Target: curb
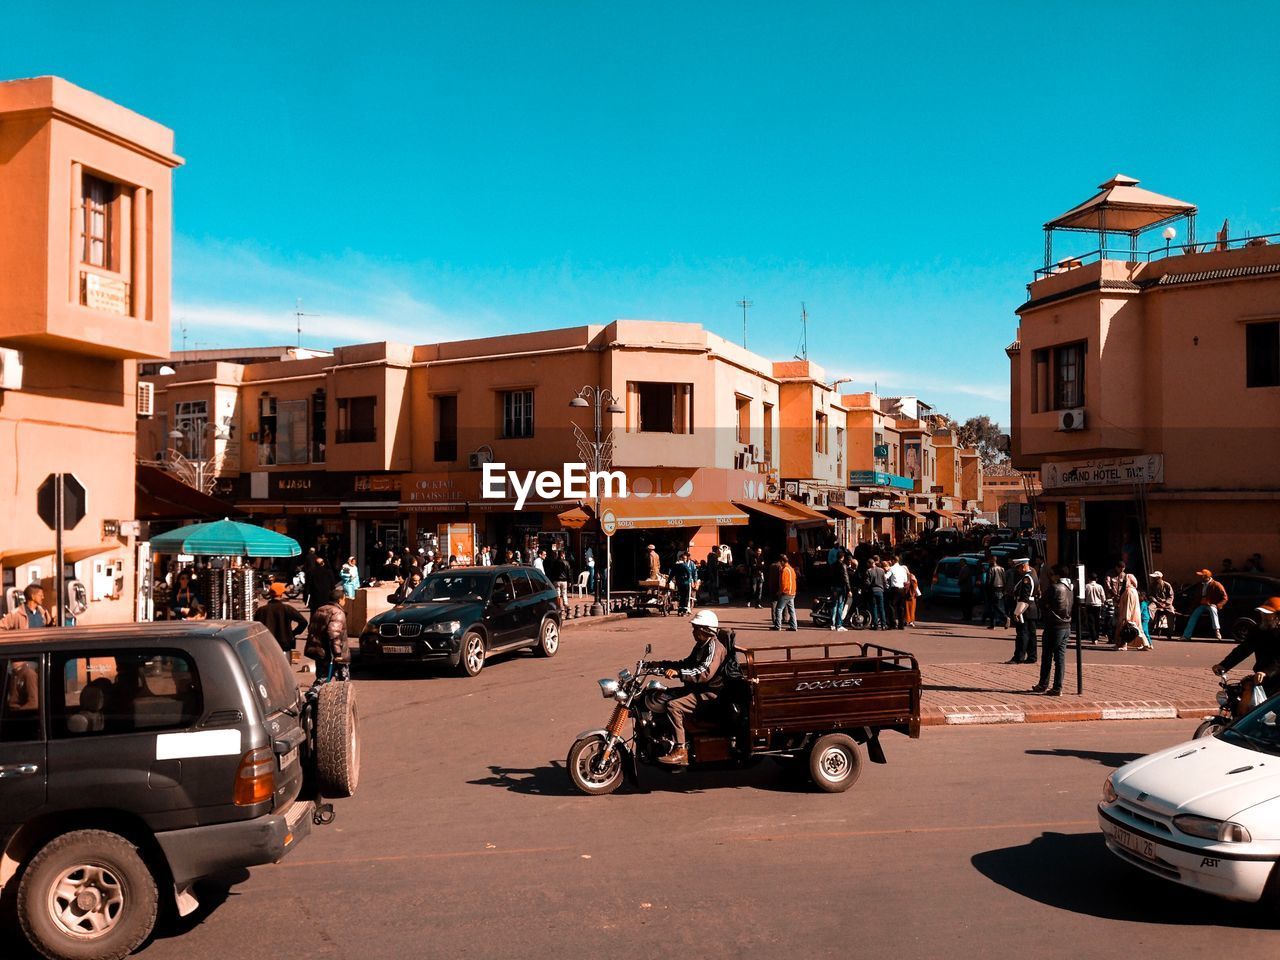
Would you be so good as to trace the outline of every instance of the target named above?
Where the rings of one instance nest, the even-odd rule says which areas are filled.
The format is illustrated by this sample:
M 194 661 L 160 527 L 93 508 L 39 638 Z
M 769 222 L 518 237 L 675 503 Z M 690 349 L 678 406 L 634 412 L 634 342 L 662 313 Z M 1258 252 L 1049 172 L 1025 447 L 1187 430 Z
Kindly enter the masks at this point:
M 627 619 L 628 614 L 624 612 L 617 612 L 594 617 L 584 617 L 562 622 L 561 627 L 562 631 L 569 628 L 582 626 L 583 627 L 592 626 Z
M 1043 709 L 1028 710 L 1008 704 L 988 704 L 972 706 L 927 707 L 921 717 L 921 726 L 1010 724 L 1017 723 L 1078 722 L 1112 720 L 1198 719 L 1217 713 L 1217 705 L 1208 703 L 1200 704 L 1184 703 L 1179 705 L 1155 702 L 1094 702 L 1077 708 Z

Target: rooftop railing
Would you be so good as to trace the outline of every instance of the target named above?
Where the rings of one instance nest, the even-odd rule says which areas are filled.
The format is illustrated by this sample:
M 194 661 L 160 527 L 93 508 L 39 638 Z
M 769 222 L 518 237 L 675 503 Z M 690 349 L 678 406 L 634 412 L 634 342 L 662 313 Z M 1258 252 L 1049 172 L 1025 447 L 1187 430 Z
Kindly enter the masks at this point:
M 1111 260 L 1132 263 L 1144 263 L 1184 254 L 1201 253 L 1270 245 L 1280 243 L 1280 232 L 1266 235 L 1249 236 L 1189 244 L 1170 243 L 1145 251 L 1137 251 L 1127 247 L 1123 248 L 1104 247 L 1081 254 L 1062 258 L 1049 267 L 1036 269 L 1034 279 L 1038 280 L 1057 275 L 1093 262 Z

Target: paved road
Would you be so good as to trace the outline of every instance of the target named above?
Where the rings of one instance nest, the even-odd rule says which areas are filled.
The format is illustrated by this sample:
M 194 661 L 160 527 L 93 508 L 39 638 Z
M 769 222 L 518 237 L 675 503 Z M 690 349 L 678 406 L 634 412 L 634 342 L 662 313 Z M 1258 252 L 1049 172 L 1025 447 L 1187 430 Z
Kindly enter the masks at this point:
M 687 646 L 683 623 L 631 620 L 567 632 L 559 657 L 547 662 L 523 655 L 491 663 L 477 679 L 434 677 L 362 681 L 364 776 L 359 797 L 341 804 L 337 824 L 319 831 L 282 865 L 258 868 L 179 936 L 161 936 L 142 953 L 149 960 L 210 960 L 232 956 L 378 959 L 407 957 L 488 958 L 668 957 L 679 951 L 694 957 L 1079 958 L 1129 954 L 1172 958 L 1277 953 L 1280 931 L 1260 930 L 1257 910 L 1205 898 L 1141 874 L 1106 854 L 1092 815 L 1102 780 L 1110 767 L 1188 736 L 1186 720 L 928 729 L 919 741 L 887 735 L 888 766 L 868 765 L 852 792 L 831 796 L 797 790 L 772 763 L 726 776 L 648 774 L 652 792 L 591 799 L 571 794 L 561 763 L 576 733 L 601 724 L 609 711 L 594 682 L 628 662 L 649 639 L 658 655 L 679 656 Z

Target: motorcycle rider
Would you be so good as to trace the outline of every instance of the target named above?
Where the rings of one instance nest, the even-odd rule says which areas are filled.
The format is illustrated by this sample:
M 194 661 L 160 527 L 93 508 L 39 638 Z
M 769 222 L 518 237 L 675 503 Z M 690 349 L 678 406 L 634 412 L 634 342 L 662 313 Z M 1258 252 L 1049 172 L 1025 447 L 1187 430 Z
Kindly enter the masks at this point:
M 1257 622 L 1249 628 L 1245 638 L 1233 651 L 1212 667 L 1214 674 L 1223 675 L 1233 667 L 1244 661 L 1251 653 L 1254 657 L 1253 674 L 1245 680 L 1239 708 L 1241 716 L 1252 708 L 1252 690 L 1255 685 L 1260 686 L 1268 697 L 1280 692 L 1280 597 L 1271 597 L 1257 608 Z
M 660 693 L 652 699 L 654 711 L 668 713 L 675 733 L 675 743 L 671 752 L 657 759 L 660 763 L 679 766 L 688 764 L 688 745 L 685 738 L 685 718 L 694 712 L 698 704 L 717 700 L 723 685 L 722 669 L 727 656 L 727 649 L 719 639 L 717 614 L 709 610 L 701 610 L 690 620 L 695 643 L 688 657 L 679 661 L 659 661 L 658 665 L 668 679 L 681 679 L 684 686 Z

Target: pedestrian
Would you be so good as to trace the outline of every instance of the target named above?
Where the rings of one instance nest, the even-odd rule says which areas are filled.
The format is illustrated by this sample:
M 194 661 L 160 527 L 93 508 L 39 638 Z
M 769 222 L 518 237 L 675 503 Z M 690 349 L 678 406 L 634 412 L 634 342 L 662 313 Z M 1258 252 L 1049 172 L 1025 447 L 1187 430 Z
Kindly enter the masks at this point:
M 1198 606 L 1191 613 L 1183 632 L 1183 639 L 1192 639 L 1197 622 L 1207 611 L 1214 631 L 1214 639 L 1221 639 L 1219 612 L 1228 600 L 1226 591 L 1219 582 L 1215 580 L 1211 571 L 1206 568 L 1196 572 L 1200 582 Z
M 707 585 L 711 602 L 718 600 L 720 576 L 720 557 L 718 549 L 713 547 L 708 553 L 705 563 L 705 573 L 704 581 Z
M 1074 592 L 1065 567 L 1059 564 L 1052 567 L 1050 572 L 1051 580 L 1044 598 L 1044 625 L 1042 635 L 1040 676 L 1039 683 L 1032 687 L 1032 692 L 1043 693 L 1049 696 L 1060 696 L 1062 692 L 1066 645 L 1070 636 L 1074 599 Z M 1049 679 L 1052 666 L 1052 685 Z
M 558 605 L 562 612 L 568 609 L 568 584 L 570 573 L 568 564 L 558 550 L 553 548 L 549 556 L 544 562 L 544 573 L 556 588 Z
M 347 661 L 347 628 L 344 607 L 347 597 L 341 587 L 333 587 L 327 600 L 317 608 L 308 625 L 305 654 L 314 661 L 317 680 L 331 679 L 336 671 L 344 672 Z
M 749 563 L 750 585 L 748 607 L 762 608 L 763 604 L 765 572 L 766 567 L 762 548 L 757 547 L 749 551 L 748 559 Z
M 306 585 L 307 593 L 307 606 L 312 615 L 322 606 L 329 602 L 336 585 L 334 573 L 323 555 L 316 554 L 312 562 L 312 566 L 307 575 Z
M 651 543 L 647 545 L 648 581 L 655 582 L 659 581 L 661 570 L 661 562 L 655 545 Z
M 1082 610 L 1083 627 L 1088 639 L 1091 644 L 1097 644 L 1101 638 L 1103 608 L 1106 598 L 1105 588 L 1099 583 L 1096 573 L 1090 573 L 1083 591 Z
M 672 579 L 677 592 L 679 613 L 683 616 L 691 612 L 694 605 L 694 587 L 697 576 L 697 569 L 687 551 L 682 551 L 672 571 Z
M 1175 623 L 1175 593 L 1172 585 L 1165 580 L 1162 571 L 1155 571 L 1151 574 L 1148 595 L 1150 603 L 1151 627 L 1153 631 L 1163 627 L 1165 639 L 1172 639 Z
M 916 626 L 917 603 L 921 593 L 918 579 L 908 566 L 908 579 L 906 591 L 906 608 L 907 626 L 912 628 Z
M 957 579 L 958 586 L 961 618 L 962 622 L 968 623 L 972 621 L 972 615 L 975 593 L 975 577 L 973 568 L 966 559 L 961 559 Z
M 1265 573 L 1261 555 L 1255 552 L 1249 556 L 1243 569 L 1244 572 Z
M 1015 664 L 1034 664 L 1036 660 L 1036 623 L 1039 618 L 1040 585 L 1029 559 L 1023 558 L 1015 561 L 1019 572 L 1015 579 L 1013 620 L 1015 625 L 1015 655 L 1006 663 Z
M 340 577 L 341 585 L 348 599 L 354 599 L 360 584 L 360 579 L 356 557 L 350 555 L 340 570 Z
M 1151 650 L 1151 644 L 1143 629 L 1141 604 L 1136 579 L 1132 574 L 1125 574 L 1125 582 L 1117 609 L 1117 627 L 1115 637 L 1116 648 L 1122 650 L 1129 649 L 1133 641 L 1139 641 L 1138 649 Z
M 298 610 L 285 600 L 286 585 L 279 582 L 272 582 L 269 587 L 271 597 L 254 612 L 253 619 L 266 627 L 290 661 L 295 662 L 299 659 L 296 647 L 296 637 L 307 629 L 307 621 Z
M 1253 702 L 1252 695 L 1254 685 L 1261 686 L 1265 697 L 1274 696 L 1280 689 L 1280 597 L 1270 597 L 1254 611 L 1254 622 L 1249 628 L 1243 640 L 1220 662 L 1212 667 L 1214 673 L 1222 675 L 1245 660 L 1250 654 L 1254 654 L 1253 674 L 1244 680 L 1244 694 L 1241 699 L 1241 713 L 1247 712 Z
M 880 630 L 888 629 L 885 606 L 885 592 L 887 581 L 885 569 L 878 555 L 873 555 L 869 571 L 869 584 L 871 592 L 872 606 L 872 622 L 871 629 Z
M 890 629 L 904 630 L 907 622 L 906 602 L 907 598 L 906 591 L 908 576 L 907 568 L 901 564 L 899 556 L 893 555 L 890 563 L 886 570 L 886 587 L 885 598 Z
M 991 555 L 984 591 L 984 619 L 988 629 L 994 630 L 998 619 L 1002 628 L 1008 624 L 1004 606 L 1004 594 L 1007 576 L 998 556 Z
M 588 575 L 586 587 L 587 593 L 594 596 L 595 584 L 595 561 L 593 548 L 589 546 L 584 549 L 584 556 Z
M 186 619 L 193 607 L 203 603 L 192 582 L 192 577 L 189 571 L 185 570 L 179 573 L 177 583 L 172 596 L 170 612 L 174 619 Z
M 834 631 L 845 631 L 844 618 L 852 590 L 851 571 L 848 565 L 849 561 L 848 555 L 842 552 L 838 555 L 832 570 L 832 605 L 830 629 Z
M 773 610 L 773 630 L 781 630 L 783 622 L 789 618 L 790 624 L 789 631 L 795 632 L 798 628 L 795 605 L 795 598 L 797 587 L 797 574 L 784 551 L 779 560 L 778 581 L 778 591 Z
M 0 621 L 0 630 L 8 631 L 47 627 L 55 625 L 50 611 L 44 605 L 44 590 L 39 584 L 30 584 L 23 589 L 23 602 Z
M 546 574 L 545 565 L 547 554 L 545 550 L 539 550 L 534 556 L 532 564 L 534 568 Z

